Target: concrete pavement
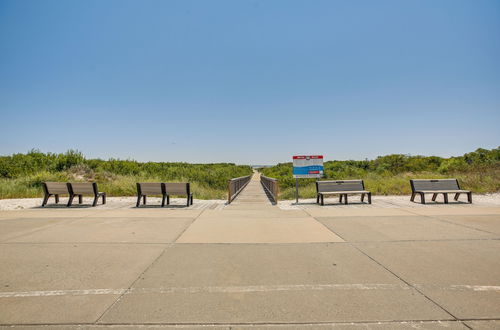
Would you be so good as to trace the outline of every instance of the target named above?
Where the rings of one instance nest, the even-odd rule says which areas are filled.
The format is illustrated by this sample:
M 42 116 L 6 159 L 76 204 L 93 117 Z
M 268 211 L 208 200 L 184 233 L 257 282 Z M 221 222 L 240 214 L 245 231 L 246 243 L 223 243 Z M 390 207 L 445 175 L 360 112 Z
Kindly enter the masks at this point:
M 467 207 L 463 205 L 382 208 L 365 205 L 338 208 L 332 207 L 283 210 L 268 201 L 256 176 L 232 204 L 220 209 L 157 208 L 83 209 L 36 209 L 0 212 L 0 324 L 0 328 L 34 329 L 44 326 L 56 329 L 147 328 L 284 329 L 323 328 L 346 329 L 495 329 L 500 327 L 500 209 L 493 207 Z

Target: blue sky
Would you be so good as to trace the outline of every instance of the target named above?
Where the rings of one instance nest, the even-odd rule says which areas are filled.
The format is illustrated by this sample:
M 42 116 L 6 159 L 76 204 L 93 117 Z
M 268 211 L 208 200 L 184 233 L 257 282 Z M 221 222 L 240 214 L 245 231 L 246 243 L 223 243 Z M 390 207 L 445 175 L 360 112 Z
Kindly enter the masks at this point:
M 326 159 L 364 159 L 392 153 L 450 156 L 462 154 L 480 147 L 493 148 L 500 144 L 500 0 L 319 1 L 268 0 L 264 1 L 188 1 L 90 1 L 0 1 L 0 154 L 23 152 L 33 148 L 55 153 L 77 148 L 89 157 L 131 158 L 143 161 L 232 162 L 247 164 L 270 164 L 287 161 L 295 154 L 324 154 Z

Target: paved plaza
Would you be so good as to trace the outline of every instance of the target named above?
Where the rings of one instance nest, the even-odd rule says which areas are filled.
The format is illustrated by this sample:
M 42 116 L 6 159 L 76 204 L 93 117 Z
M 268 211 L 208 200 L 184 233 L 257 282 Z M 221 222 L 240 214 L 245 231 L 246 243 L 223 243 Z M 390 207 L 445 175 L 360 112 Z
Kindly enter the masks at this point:
M 286 329 L 318 328 L 351 329 L 500 329 L 500 207 L 463 204 L 398 205 L 390 207 L 362 204 L 283 208 L 269 203 L 256 176 L 231 205 L 187 208 L 179 206 L 135 208 L 133 204 L 119 208 L 105 207 L 52 207 L 0 212 L 0 328 L 30 329 L 43 327 L 53 329 L 145 328 Z

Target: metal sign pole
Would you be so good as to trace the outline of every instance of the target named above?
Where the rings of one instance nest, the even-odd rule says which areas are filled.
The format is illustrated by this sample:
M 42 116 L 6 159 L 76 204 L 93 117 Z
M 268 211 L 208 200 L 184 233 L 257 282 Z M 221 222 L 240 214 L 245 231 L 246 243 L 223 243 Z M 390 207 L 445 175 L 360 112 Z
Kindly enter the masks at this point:
M 298 204 L 299 194 L 299 189 L 298 178 L 296 178 L 296 204 Z

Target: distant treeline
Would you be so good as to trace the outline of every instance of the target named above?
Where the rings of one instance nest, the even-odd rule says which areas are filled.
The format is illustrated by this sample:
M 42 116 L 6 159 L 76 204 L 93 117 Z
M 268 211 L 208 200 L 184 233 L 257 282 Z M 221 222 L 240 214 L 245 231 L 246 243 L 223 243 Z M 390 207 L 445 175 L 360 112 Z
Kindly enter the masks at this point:
M 130 196 L 136 193 L 136 182 L 158 181 L 169 182 L 192 182 L 195 198 L 209 199 L 214 198 L 224 198 L 227 190 L 227 180 L 232 178 L 252 174 L 252 169 L 248 166 L 241 166 L 230 163 L 200 164 L 156 162 L 140 162 L 132 160 L 106 159 L 88 159 L 79 151 L 70 150 L 65 153 L 43 153 L 37 150 L 33 150 L 25 154 L 20 153 L 7 156 L 0 156 L 0 198 L 36 197 L 41 195 L 41 182 L 46 181 L 95 181 L 99 183 L 99 188 L 112 196 Z
M 379 157 L 373 160 L 366 160 L 328 161 L 324 163 L 324 176 L 323 180 L 364 179 L 367 188 L 377 194 L 407 194 L 411 191 L 408 182 L 410 178 L 440 178 L 457 177 L 464 187 L 478 193 L 495 192 L 500 191 L 500 147 L 491 150 L 481 149 L 457 157 L 445 158 L 433 156 L 415 156 L 396 154 Z M 278 179 L 281 193 L 279 198 L 286 199 L 291 199 L 294 195 L 295 180 L 292 176 L 292 162 L 279 164 L 269 168 L 260 169 L 262 173 L 267 176 Z M 301 196 L 311 198 L 315 196 L 314 179 L 300 179 Z

